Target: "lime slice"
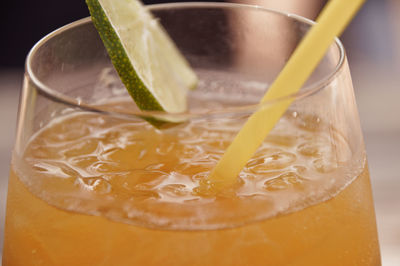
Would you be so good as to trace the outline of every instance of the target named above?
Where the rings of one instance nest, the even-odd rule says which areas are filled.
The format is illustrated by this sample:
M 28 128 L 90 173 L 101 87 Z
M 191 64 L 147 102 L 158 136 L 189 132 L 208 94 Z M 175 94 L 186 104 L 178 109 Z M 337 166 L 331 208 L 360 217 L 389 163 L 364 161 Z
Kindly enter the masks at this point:
M 180 113 L 186 110 L 186 98 L 188 90 L 195 87 L 197 83 L 197 77 L 185 59 L 159 23 L 139 0 L 86 0 L 93 22 L 122 81 L 139 108 L 143 110 L 164 111 L 171 113 Z

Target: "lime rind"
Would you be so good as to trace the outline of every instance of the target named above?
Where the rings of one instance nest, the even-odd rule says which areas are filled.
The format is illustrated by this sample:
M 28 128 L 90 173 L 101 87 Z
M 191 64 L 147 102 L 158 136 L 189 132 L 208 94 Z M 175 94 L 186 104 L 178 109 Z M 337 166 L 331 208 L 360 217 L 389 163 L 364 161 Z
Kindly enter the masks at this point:
M 141 110 L 164 111 L 171 113 L 180 113 L 186 111 L 186 96 L 189 89 L 195 87 L 197 82 L 197 77 L 185 59 L 159 23 L 138 0 L 86 0 L 93 22 L 104 44 L 112 62 L 126 88 Z

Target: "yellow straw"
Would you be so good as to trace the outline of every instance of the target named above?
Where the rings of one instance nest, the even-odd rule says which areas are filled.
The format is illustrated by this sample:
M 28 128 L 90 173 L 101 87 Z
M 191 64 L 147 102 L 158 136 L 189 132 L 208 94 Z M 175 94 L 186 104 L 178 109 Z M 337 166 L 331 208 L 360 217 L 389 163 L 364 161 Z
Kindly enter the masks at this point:
M 281 72 L 262 99 L 261 103 L 271 101 L 289 96 L 299 91 L 318 64 L 332 43 L 335 37 L 339 36 L 363 4 L 365 0 L 330 0 L 317 19 L 317 23 L 312 27 L 298 46 Z M 260 109 L 251 116 L 230 145 L 221 159 L 211 173 L 209 179 L 215 183 L 226 184 L 235 183 L 240 172 L 254 154 L 265 138 L 282 116 L 293 101 L 293 97 L 289 97 L 284 100 L 277 100 L 277 102 Z

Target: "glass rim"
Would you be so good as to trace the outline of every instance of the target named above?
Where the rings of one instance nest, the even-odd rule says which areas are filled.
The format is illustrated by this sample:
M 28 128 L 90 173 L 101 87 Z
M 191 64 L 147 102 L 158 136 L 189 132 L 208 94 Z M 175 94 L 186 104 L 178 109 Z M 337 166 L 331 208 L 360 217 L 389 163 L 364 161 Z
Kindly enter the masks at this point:
M 346 56 L 344 46 L 336 36 L 332 45 L 335 45 L 339 52 L 339 58 L 333 70 L 326 75 L 309 85 L 305 86 L 298 92 L 282 97 L 262 103 L 258 103 L 232 107 L 224 107 L 216 109 L 208 109 L 204 111 L 188 111 L 180 113 L 166 113 L 161 111 L 127 110 L 116 110 L 113 108 L 101 105 L 86 103 L 78 98 L 71 97 L 59 92 L 44 84 L 34 73 L 32 65 L 32 59 L 37 51 L 45 43 L 52 38 L 72 28 L 91 22 L 91 17 L 86 17 L 67 24 L 51 32 L 38 41 L 31 49 L 27 56 L 25 65 L 26 73 L 37 89 L 39 93 L 52 100 L 69 106 L 78 108 L 87 111 L 112 115 L 133 117 L 153 117 L 169 119 L 173 116 L 176 119 L 180 120 L 215 115 L 254 112 L 259 109 L 267 107 L 288 100 L 295 102 L 319 92 L 328 87 L 338 75 L 344 64 Z M 176 8 L 245 8 L 262 11 L 262 12 L 273 13 L 293 19 L 311 26 L 316 22 L 301 16 L 256 5 L 216 2 L 179 2 L 175 3 L 167 3 L 147 5 L 150 10 L 156 10 Z

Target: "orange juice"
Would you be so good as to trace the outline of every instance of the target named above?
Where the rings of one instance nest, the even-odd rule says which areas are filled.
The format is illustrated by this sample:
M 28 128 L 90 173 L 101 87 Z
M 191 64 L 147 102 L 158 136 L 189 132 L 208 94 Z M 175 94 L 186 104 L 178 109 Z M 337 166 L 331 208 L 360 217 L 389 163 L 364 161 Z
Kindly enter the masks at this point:
M 14 154 L 8 196 L 3 265 L 272 265 L 380 265 L 380 259 L 369 175 L 364 153 L 353 154 L 343 136 L 334 130 L 322 130 L 326 124 L 312 116 L 291 112 L 282 119 L 241 173 L 236 184 L 218 191 L 207 181 L 207 177 L 246 117 L 238 119 L 195 120 L 164 130 L 157 130 L 145 122 L 82 112 L 78 112 L 55 119 L 33 136 L 22 156 Z

